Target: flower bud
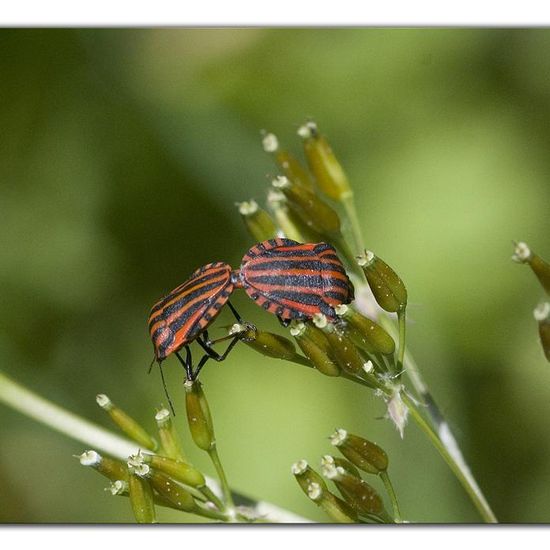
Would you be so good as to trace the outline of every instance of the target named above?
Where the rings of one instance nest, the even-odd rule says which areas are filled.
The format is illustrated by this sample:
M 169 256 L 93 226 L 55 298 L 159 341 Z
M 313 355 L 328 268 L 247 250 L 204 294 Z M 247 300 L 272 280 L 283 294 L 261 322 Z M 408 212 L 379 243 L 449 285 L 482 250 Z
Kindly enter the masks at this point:
M 296 158 L 290 152 L 280 149 L 277 137 L 271 133 L 266 133 L 263 137 L 262 144 L 265 151 L 274 155 L 275 160 L 277 164 L 282 170 L 285 176 L 290 180 L 297 184 L 307 188 L 313 191 L 313 182 L 308 172 Z
M 361 437 L 349 433 L 343 429 L 339 429 L 330 436 L 331 443 L 352 463 L 360 469 L 368 473 L 378 475 L 388 469 L 388 459 L 387 455 L 383 449 L 377 445 Z
M 89 450 L 76 457 L 79 459 L 81 465 L 86 466 L 90 466 L 109 479 L 113 481 L 120 480 L 128 480 L 128 470 L 125 464 L 117 460 L 108 457 L 104 457 L 95 451 Z
M 543 302 L 535 309 L 534 314 L 535 319 L 538 321 L 540 339 L 546 359 L 550 362 L 550 302 Z
M 342 373 L 339 366 L 336 362 L 330 350 L 330 344 L 322 332 L 314 326 L 308 323 L 296 322 L 291 326 L 290 331 L 291 335 L 295 338 L 300 348 L 306 357 L 318 371 L 328 376 L 338 376 Z
M 277 236 L 277 229 L 275 224 L 271 217 L 264 209 L 260 208 L 254 199 L 246 202 L 237 203 L 238 208 L 245 225 L 249 233 L 257 243 L 270 239 L 272 239 Z
M 396 273 L 382 260 L 370 251 L 366 251 L 363 255 L 359 256 L 357 262 L 364 272 L 370 287 L 377 302 L 385 311 L 392 312 L 397 312 L 401 311 L 406 307 L 407 301 L 407 291 L 402 281 Z
M 289 206 L 302 220 L 307 226 L 324 235 L 332 236 L 336 235 L 340 236 L 340 220 L 338 215 L 334 209 L 318 197 L 310 190 L 289 180 L 286 176 L 279 176 L 273 182 L 273 187 L 281 191 L 287 197 Z
M 158 493 L 161 497 L 170 503 L 175 507 L 186 512 L 194 512 L 197 508 L 196 504 L 191 494 L 175 481 L 165 474 L 161 472 L 151 469 L 146 476 L 149 480 L 151 485 Z
M 296 362 L 310 367 L 309 361 L 297 353 L 294 343 L 288 339 L 277 334 L 266 331 L 261 331 L 257 329 L 254 331 L 250 330 L 246 332 L 244 341 L 249 347 L 266 356 L 274 358 Z M 239 324 L 235 324 L 229 331 L 230 335 L 247 329 Z
M 105 394 L 100 394 L 96 396 L 96 403 L 109 414 L 112 419 L 123 432 L 141 446 L 150 450 L 155 451 L 157 448 L 157 442 L 148 434 L 144 428 L 139 425 L 136 421 L 115 405 L 111 401 Z
M 311 468 L 306 460 L 303 459 L 291 465 L 291 472 L 295 477 L 298 483 L 307 496 L 309 487 L 313 482 L 319 485 L 321 489 L 326 489 L 326 485 L 323 479 L 316 471 Z
M 198 470 L 192 466 L 184 462 L 177 461 L 166 457 L 155 455 L 143 454 L 143 462 L 148 465 L 156 471 L 162 472 L 177 481 L 189 486 L 198 488 L 204 486 L 206 482 L 203 474 Z
M 161 454 L 175 460 L 185 461 L 185 455 L 181 443 L 181 441 L 170 416 L 170 413 L 167 409 L 163 408 L 156 413 L 155 418 L 157 423 L 160 442 L 162 451 Z
M 331 323 L 329 323 L 325 315 L 321 314 L 316 314 L 313 319 L 314 324 L 323 331 L 331 347 L 332 354 L 336 362 L 346 373 L 354 375 L 362 374 L 365 361 L 350 338 L 346 336 L 342 330 Z
M 349 505 L 339 499 L 329 491 L 322 477 L 309 466 L 306 460 L 301 460 L 291 466 L 291 471 L 305 494 L 325 511 L 329 516 L 339 522 L 346 523 L 354 523 L 357 519 L 357 515 Z
M 392 337 L 379 325 L 370 319 L 364 316 L 353 308 L 345 304 L 337 305 L 335 309 L 338 316 L 345 320 L 347 324 L 345 331 L 346 335 L 357 345 L 369 353 L 381 353 L 387 355 L 392 355 L 395 351 L 395 343 Z
M 192 381 L 187 380 L 184 384 L 186 395 L 186 409 L 189 426 L 193 440 L 198 447 L 206 451 L 210 451 L 215 445 L 215 441 L 213 424 L 210 412 L 206 398 L 202 389 L 202 385 L 198 380 Z
M 349 461 L 343 458 L 335 457 L 331 455 L 324 455 L 321 459 L 321 467 L 324 468 L 331 466 L 343 468 L 345 472 L 356 477 L 361 478 L 360 474 L 357 468 Z
M 522 242 L 517 242 L 512 259 L 518 263 L 528 263 L 541 284 L 548 295 L 550 295 L 550 265 L 544 260 L 530 249 L 526 243 Z
M 382 499 L 372 486 L 363 480 L 347 473 L 343 468 L 332 465 L 328 465 L 323 468 L 323 475 L 335 483 L 353 509 L 360 514 L 373 515 L 385 519 L 389 517 L 384 507 Z
M 340 201 L 349 197 L 353 194 L 346 175 L 342 167 L 336 158 L 328 142 L 325 137 L 319 134 L 316 124 L 312 122 L 308 122 L 298 130 L 299 136 L 303 138 L 304 151 L 310 168 L 321 191 L 333 200 Z
M 131 470 L 128 481 L 128 487 L 131 505 L 135 517 L 138 523 L 156 523 L 156 516 L 155 512 L 153 491 L 149 480 L 136 472 L 135 468 L 131 468 Z

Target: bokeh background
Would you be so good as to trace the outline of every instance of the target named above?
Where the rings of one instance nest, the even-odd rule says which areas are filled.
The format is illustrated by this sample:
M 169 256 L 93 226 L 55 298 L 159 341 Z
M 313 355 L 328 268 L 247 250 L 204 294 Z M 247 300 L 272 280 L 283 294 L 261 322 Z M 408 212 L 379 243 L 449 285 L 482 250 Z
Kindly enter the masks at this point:
M 448 416 L 474 472 L 500 520 L 507 522 L 550 522 L 550 369 L 539 346 L 532 311 L 543 294 L 529 270 L 510 261 L 513 239 L 523 239 L 548 259 L 550 250 L 550 30 L 446 29 L 44 29 L 0 31 L 0 369 L 31 389 L 78 414 L 109 427 L 109 421 L 95 404 L 95 395 L 102 391 L 151 428 L 155 407 L 165 399 L 157 371 L 147 376 L 152 350 L 145 325 L 150 305 L 201 265 L 219 259 L 237 266 L 251 242 L 241 223 L 234 202 L 251 198 L 263 202 L 274 167 L 260 145 L 260 129 L 275 131 L 284 143 L 300 152 L 296 128 L 310 116 L 329 137 L 354 186 L 367 245 L 396 268 L 410 289 L 409 343 L 437 400 Z M 479 516 L 446 466 L 413 423 L 402 440 L 384 416 L 383 403 L 343 380 L 329 379 L 301 367 L 262 357 L 241 344 L 224 364 L 209 364 L 201 375 L 213 410 L 220 452 L 232 487 L 318 521 L 326 517 L 304 497 L 289 472 L 290 463 L 304 457 L 314 464 L 331 449 L 327 436 L 340 425 L 376 441 L 389 452 L 392 475 L 405 517 L 420 522 L 476 522 Z M 128 502 L 106 494 L 102 477 L 81 467 L 72 456 L 85 448 L 0 404 L 0 522 L 133 522 Z M 181 367 L 169 359 L 165 371 L 185 438 Z M 233 300 L 243 315 L 265 329 L 283 330 L 242 293 Z M 212 474 L 208 460 L 187 443 L 193 460 Z M 162 511 L 161 521 L 182 521 L 183 515 Z

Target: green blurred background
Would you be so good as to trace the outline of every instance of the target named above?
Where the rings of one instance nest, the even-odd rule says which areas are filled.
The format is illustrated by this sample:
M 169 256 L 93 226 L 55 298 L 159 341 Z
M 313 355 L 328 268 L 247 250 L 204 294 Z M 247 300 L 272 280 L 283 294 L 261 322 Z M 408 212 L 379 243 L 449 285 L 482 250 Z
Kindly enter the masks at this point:
M 102 391 L 151 428 L 155 406 L 165 401 L 158 373 L 146 374 L 153 353 L 145 325 L 150 305 L 201 265 L 219 259 L 237 266 L 250 241 L 233 203 L 250 198 L 264 201 L 268 177 L 276 172 L 260 145 L 260 129 L 275 131 L 283 142 L 300 151 L 295 129 L 311 115 L 330 139 L 353 184 L 367 245 L 396 268 L 410 289 L 409 343 L 498 518 L 507 522 L 550 522 L 550 369 L 540 349 L 532 310 L 543 295 L 529 269 L 511 263 L 512 239 L 523 239 L 546 258 L 550 257 L 550 30 L 444 29 L 125 29 L 0 30 L 0 369 L 28 387 L 76 413 L 109 427 L 111 423 L 95 405 L 95 394 Z M 392 475 L 405 517 L 416 522 L 476 522 L 479 516 L 446 466 L 413 423 L 402 440 L 383 416 L 383 403 L 343 380 L 330 379 L 300 367 L 261 357 L 243 345 L 223 364 L 209 364 L 201 375 L 213 410 L 220 452 L 232 487 L 317 521 L 326 517 L 303 496 L 288 469 L 293 461 L 304 457 L 314 464 L 331 449 L 327 436 L 340 425 L 376 441 L 389 452 Z M 86 448 L 0 405 L 0 522 L 133 522 L 128 501 L 109 497 L 102 477 L 81 467 L 72 456 Z M 165 370 L 183 432 L 182 369 L 169 359 Z M 243 315 L 263 328 L 280 329 L 241 292 L 233 301 Z M 206 458 L 189 446 L 192 459 L 212 474 Z M 161 521 L 181 521 L 183 515 L 162 511 Z

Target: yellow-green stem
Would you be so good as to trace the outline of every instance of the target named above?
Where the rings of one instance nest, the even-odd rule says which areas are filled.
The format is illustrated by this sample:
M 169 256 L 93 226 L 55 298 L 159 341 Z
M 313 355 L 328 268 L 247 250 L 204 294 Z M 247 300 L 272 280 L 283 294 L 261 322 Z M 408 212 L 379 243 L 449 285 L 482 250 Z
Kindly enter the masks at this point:
M 392 484 L 388 474 L 385 471 L 380 473 L 380 476 L 386 488 L 389 497 L 391 501 L 394 514 L 395 523 L 402 523 L 402 519 L 397 498 Z
M 397 312 L 398 317 L 399 333 L 399 346 L 397 362 L 397 374 L 399 375 L 403 370 L 404 360 L 406 345 L 406 308 L 404 307 Z
M 218 454 L 216 445 L 214 444 L 208 452 L 211 460 L 214 465 L 217 472 L 221 487 L 224 495 L 225 507 L 225 511 L 230 513 L 234 511 L 235 506 L 232 497 L 231 491 L 222 465 Z
M 351 193 L 341 198 L 341 202 L 344 208 L 347 217 L 349 221 L 350 227 L 354 242 L 356 251 L 357 254 L 361 253 L 365 248 L 356 208 L 353 196 Z
M 451 469 L 459 481 L 478 510 L 483 519 L 487 523 L 498 523 L 497 519 L 483 495 L 478 489 L 476 485 L 472 484 L 462 469 L 457 463 L 428 422 L 424 418 L 420 413 L 414 401 L 408 397 L 404 392 L 401 395 L 403 401 L 408 408 L 411 415 L 417 424 L 428 437 Z

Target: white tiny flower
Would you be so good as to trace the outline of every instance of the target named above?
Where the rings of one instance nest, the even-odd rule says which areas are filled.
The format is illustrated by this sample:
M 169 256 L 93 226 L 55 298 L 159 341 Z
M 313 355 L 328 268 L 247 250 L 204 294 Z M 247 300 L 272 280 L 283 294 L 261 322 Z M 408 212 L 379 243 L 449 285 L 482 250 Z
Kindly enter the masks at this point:
M 272 186 L 277 189 L 282 189 L 287 187 L 290 186 L 290 182 L 288 178 L 285 176 L 278 176 L 273 180 L 272 181 Z
M 319 328 L 325 328 L 328 324 L 328 320 L 326 316 L 321 313 L 317 313 L 313 316 L 312 320 L 315 325 Z
M 542 322 L 548 320 L 550 321 L 550 302 L 541 302 L 536 308 L 533 313 L 534 317 L 538 322 Z
M 259 207 L 257 203 L 254 199 L 249 200 L 251 201 L 247 201 L 236 203 L 239 209 L 239 213 L 244 216 L 248 216 L 253 214 L 257 211 Z
M 83 453 L 79 456 L 75 457 L 79 459 L 81 465 L 86 466 L 95 466 L 99 465 L 102 459 L 100 454 L 93 450 L 88 450 Z
M 262 145 L 265 152 L 270 153 L 276 152 L 279 146 L 278 139 L 274 133 L 268 133 L 264 135 L 262 141 Z
M 339 446 L 346 440 L 348 434 L 346 430 L 341 428 L 338 428 L 329 438 L 331 444 L 338 447 Z
M 104 394 L 98 394 L 96 397 L 96 401 L 99 406 L 104 409 L 112 406 L 112 403 L 108 396 Z
M 310 499 L 315 501 L 319 499 L 322 495 L 322 490 L 321 486 L 317 483 L 315 482 L 311 482 L 313 483 L 310 483 L 307 490 L 308 496 Z
M 291 465 L 291 473 L 294 475 L 300 475 L 305 472 L 308 467 L 308 462 L 303 459 Z
M 515 248 L 514 253 L 512 256 L 512 260 L 518 263 L 523 263 L 529 260 L 531 256 L 531 250 L 525 242 L 517 242 Z
M 362 367 L 365 373 L 370 374 L 374 371 L 374 366 L 371 360 L 368 360 L 367 362 L 363 364 L 363 367 Z

